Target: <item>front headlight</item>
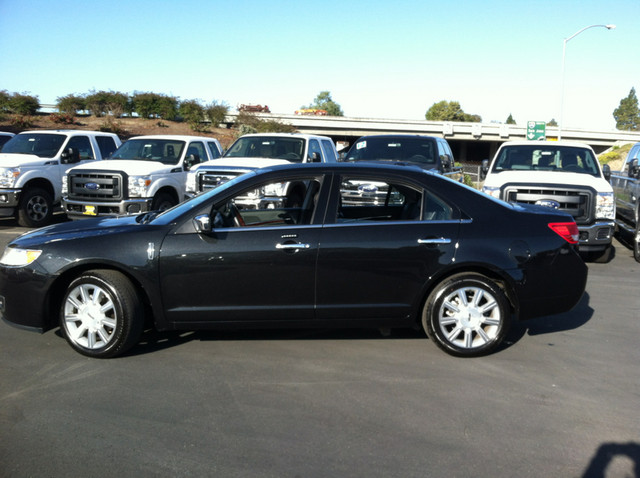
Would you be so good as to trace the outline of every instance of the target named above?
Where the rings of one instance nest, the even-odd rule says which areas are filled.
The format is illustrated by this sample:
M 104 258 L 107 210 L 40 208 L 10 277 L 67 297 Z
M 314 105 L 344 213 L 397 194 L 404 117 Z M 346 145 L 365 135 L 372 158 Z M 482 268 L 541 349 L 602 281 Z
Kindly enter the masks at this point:
M 13 188 L 17 179 L 21 173 L 20 168 L 0 168 L 0 187 L 5 188 Z
M 500 199 L 500 192 L 501 192 L 499 187 L 492 187 L 484 186 L 481 191 L 495 198 Z
M 129 194 L 130 197 L 148 197 L 147 189 L 151 184 L 151 178 L 148 176 L 130 176 L 128 180 Z
M 3 255 L 0 259 L 0 264 L 13 267 L 20 267 L 28 265 L 35 261 L 39 257 L 42 252 L 41 250 L 31 250 L 12 247 L 6 247 Z
M 615 200 L 613 192 L 607 192 L 605 193 L 598 193 L 597 196 L 596 209 L 595 214 L 597 219 L 598 218 L 615 219 L 616 208 L 615 205 Z

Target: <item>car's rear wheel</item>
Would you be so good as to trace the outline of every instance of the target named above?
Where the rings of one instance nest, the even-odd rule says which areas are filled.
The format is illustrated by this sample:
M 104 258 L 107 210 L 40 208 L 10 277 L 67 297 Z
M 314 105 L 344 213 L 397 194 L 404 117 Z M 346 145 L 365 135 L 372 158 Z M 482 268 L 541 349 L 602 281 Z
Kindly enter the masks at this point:
M 73 349 L 84 355 L 96 358 L 109 358 L 122 354 L 138 342 L 142 332 L 144 320 L 143 309 L 134 287 L 130 280 L 120 272 L 109 270 L 92 270 L 84 273 L 70 283 L 62 303 L 60 322 L 64 336 Z
M 492 280 L 482 275 L 473 273 L 466 273 L 453 276 L 443 281 L 432 291 L 424 305 L 422 317 L 423 328 L 431 340 L 446 352 L 452 355 L 466 357 L 485 355 L 496 349 L 504 339 L 508 331 L 510 323 L 510 309 L 508 301 L 502 289 Z

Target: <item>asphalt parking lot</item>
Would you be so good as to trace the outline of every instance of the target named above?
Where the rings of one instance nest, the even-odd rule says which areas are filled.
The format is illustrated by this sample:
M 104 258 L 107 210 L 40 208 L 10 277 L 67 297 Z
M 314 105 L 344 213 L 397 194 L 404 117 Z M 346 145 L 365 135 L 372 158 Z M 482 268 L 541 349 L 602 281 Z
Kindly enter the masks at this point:
M 637 291 L 640 269 L 628 248 L 616 241 L 616 257 L 608 264 L 590 264 L 587 292 L 573 312 L 516 325 L 506 347 L 487 358 L 461 359 L 445 355 L 419 331 L 394 331 L 386 338 L 376 330 L 258 331 L 147 334 L 128 356 L 109 360 L 88 359 L 74 352 L 55 330 L 39 336 L 0 323 L 0 476 L 243 477 L 389 477 L 623 477 L 640 476 L 640 295 Z M 23 231 L 6 218 L 0 221 L 0 247 Z

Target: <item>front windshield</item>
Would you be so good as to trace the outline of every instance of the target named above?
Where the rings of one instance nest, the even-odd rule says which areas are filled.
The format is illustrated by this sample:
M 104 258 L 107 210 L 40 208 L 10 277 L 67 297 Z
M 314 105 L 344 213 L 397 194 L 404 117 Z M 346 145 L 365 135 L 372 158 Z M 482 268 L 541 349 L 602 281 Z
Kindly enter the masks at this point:
M 44 158 L 52 158 L 56 156 L 66 139 L 66 135 L 54 134 L 48 134 L 31 133 L 27 134 L 19 134 L 10 139 L 2 148 L 2 153 L 25 154 L 32 154 Z
M 582 173 L 599 176 L 599 169 L 597 165 L 597 161 L 592 152 L 588 149 L 577 146 L 547 145 L 543 146 L 535 144 L 528 145 L 518 145 L 503 147 L 493 167 L 493 172 L 539 170 Z
M 379 160 L 408 161 L 410 162 L 436 165 L 437 157 L 436 142 L 429 138 L 411 137 L 366 137 L 356 142 L 350 149 L 345 158 L 346 161 L 364 161 Z
M 129 140 L 120 146 L 113 154 L 110 159 L 123 160 L 138 160 L 157 161 L 165 164 L 172 165 L 178 164 L 185 146 L 185 142 L 178 140 L 148 138 L 146 139 L 133 139 Z
M 303 161 L 304 157 L 304 139 L 300 138 L 274 137 L 263 136 L 257 137 L 246 136 L 240 138 L 234 143 L 225 154 L 224 157 L 262 158 L 281 159 L 298 163 Z

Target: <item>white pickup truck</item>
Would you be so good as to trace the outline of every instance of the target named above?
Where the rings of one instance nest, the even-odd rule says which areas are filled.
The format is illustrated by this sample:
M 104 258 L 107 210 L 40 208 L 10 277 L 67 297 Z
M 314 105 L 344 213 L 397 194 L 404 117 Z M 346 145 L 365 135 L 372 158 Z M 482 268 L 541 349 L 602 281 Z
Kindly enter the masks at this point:
M 16 215 L 20 225 L 27 227 L 39 227 L 49 224 L 52 219 L 54 205 L 60 203 L 62 178 L 65 170 L 75 163 L 87 164 L 105 159 L 121 145 L 121 141 L 117 135 L 103 132 L 74 130 L 41 130 L 23 132 L 14 136 L 3 145 L 0 155 L 0 216 L 7 217 Z
M 77 166 L 68 170 L 63 185 L 63 209 L 69 218 L 78 219 L 96 216 L 136 214 L 154 210 L 164 210 L 177 204 L 184 199 L 187 172 L 196 164 L 218 158 L 223 153 L 219 140 L 208 137 L 169 135 L 150 135 L 134 137 L 125 142 L 107 161 L 102 161 L 98 164 Z
M 560 141 L 515 141 L 505 143 L 499 148 L 491 164 L 487 160 L 483 161 L 481 173 L 485 180 L 482 190 L 487 194 L 506 201 L 541 205 L 565 211 L 572 215 L 578 226 L 579 232 L 579 250 L 586 257 L 597 262 L 608 262 L 612 255 L 611 243 L 615 225 L 614 221 L 616 210 L 612 188 L 609 182 L 611 171 L 607 164 L 601 168 L 592 147 L 581 143 Z
M 242 174 L 260 168 L 282 164 L 321 162 L 325 163 L 336 162 L 338 156 L 334 143 L 329 137 L 295 133 L 259 133 L 244 135 L 235 141 L 221 158 L 211 162 L 199 164 L 190 171 L 187 180 L 186 190 L 187 198 L 216 187 Z M 296 183 L 281 184 L 278 190 L 258 191 L 251 197 L 245 198 L 244 208 L 262 208 L 266 202 L 276 206 L 281 203 L 287 206 L 302 201 L 305 185 Z

